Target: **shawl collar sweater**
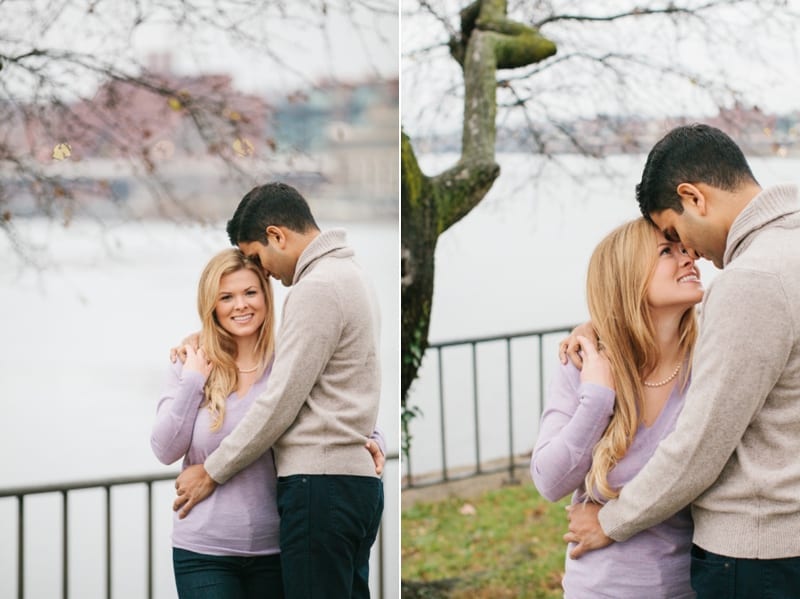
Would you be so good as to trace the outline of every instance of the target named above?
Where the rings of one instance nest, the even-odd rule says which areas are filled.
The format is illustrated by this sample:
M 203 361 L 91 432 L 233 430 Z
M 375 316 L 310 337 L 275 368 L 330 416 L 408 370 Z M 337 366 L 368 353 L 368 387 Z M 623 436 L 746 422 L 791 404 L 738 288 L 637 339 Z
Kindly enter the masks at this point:
M 664 519 L 691 502 L 695 543 L 706 550 L 731 557 L 769 559 L 800 556 L 800 340 L 800 201 L 796 186 L 785 185 L 765 189 L 744 208 L 729 230 L 723 261 L 724 268 L 711 283 L 704 297 L 700 333 L 694 352 L 692 382 L 674 432 L 661 443 L 653 457 L 619 495 L 599 512 L 599 520 L 606 534 L 619 542 Z
M 205 469 L 216 482 L 223 483 L 272 446 L 275 457 L 278 476 L 309 474 L 376 476 L 373 460 L 364 446 L 376 423 L 380 391 L 380 374 L 378 349 L 379 315 L 375 294 L 358 264 L 342 230 L 331 230 L 319 234 L 306 248 L 298 259 L 291 289 L 284 302 L 280 331 L 277 337 L 273 369 L 266 388 L 236 428 L 205 461 Z

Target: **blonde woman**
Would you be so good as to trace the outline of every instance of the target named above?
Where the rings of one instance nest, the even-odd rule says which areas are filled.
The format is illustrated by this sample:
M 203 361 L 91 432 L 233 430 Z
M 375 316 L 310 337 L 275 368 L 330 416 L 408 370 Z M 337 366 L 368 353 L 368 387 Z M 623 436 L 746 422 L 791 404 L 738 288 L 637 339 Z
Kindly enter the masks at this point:
M 691 354 L 697 332 L 694 306 L 703 298 L 703 290 L 694 261 L 680 243 L 669 241 L 642 217 L 619 227 L 599 243 L 590 260 L 587 278 L 587 298 L 591 322 L 602 344 L 599 348 L 586 337 L 581 337 L 583 368 L 579 371 L 571 362 L 560 365 L 552 381 L 531 463 L 531 474 L 539 492 L 553 502 L 572 492 L 572 505 L 586 501 L 601 503 L 614 498 L 650 457 L 658 444 L 674 428 L 690 379 Z M 567 559 L 563 584 L 566 598 L 685 599 L 695 597 L 690 585 L 690 553 L 693 521 L 687 508 L 625 541 L 588 554 L 577 560 Z
M 169 464 L 183 458 L 183 467 L 203 462 L 244 416 L 254 399 L 263 391 L 270 374 L 274 341 L 274 311 L 272 290 L 260 267 L 235 249 L 228 249 L 213 257 L 202 272 L 198 287 L 198 310 L 202 325 L 199 350 L 186 344 L 187 361 L 173 363 L 165 390 L 158 404 L 157 415 L 151 438 L 152 449 L 161 462 Z M 276 505 L 276 477 L 272 451 L 268 450 L 182 520 L 175 514 L 173 532 L 173 563 L 178 594 L 181 599 L 200 598 L 283 598 L 279 548 L 279 518 Z

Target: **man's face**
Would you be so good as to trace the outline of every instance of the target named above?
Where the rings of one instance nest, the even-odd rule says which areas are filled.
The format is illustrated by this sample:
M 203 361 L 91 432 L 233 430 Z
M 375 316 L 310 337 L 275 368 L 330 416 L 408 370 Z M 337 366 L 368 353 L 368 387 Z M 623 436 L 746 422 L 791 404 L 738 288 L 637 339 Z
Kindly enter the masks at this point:
M 673 242 L 681 243 L 692 257 L 709 259 L 717 268 L 722 269 L 726 238 L 724 234 L 720 235 L 707 216 L 699 216 L 693 206 L 684 203 L 684 211 L 680 214 L 674 210 L 668 209 L 650 214 L 651 219 L 667 240 Z
M 251 242 L 241 242 L 237 245 L 242 253 L 259 263 L 264 272 L 265 276 L 274 278 L 281 281 L 284 286 L 291 286 L 294 274 L 294 266 L 289 264 L 287 260 L 287 256 L 272 244 L 256 241 Z

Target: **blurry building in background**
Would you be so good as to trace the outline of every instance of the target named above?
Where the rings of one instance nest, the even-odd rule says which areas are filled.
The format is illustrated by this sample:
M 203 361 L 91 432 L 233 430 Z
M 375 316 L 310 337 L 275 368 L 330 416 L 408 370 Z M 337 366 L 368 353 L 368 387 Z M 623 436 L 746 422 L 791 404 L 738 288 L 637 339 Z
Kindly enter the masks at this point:
M 396 217 L 398 208 L 399 172 L 399 97 L 398 80 L 375 80 L 350 83 L 331 81 L 322 83 L 310 90 L 293 94 L 275 106 L 270 134 L 279 152 L 317 162 L 321 178 L 309 199 L 316 197 L 321 210 L 336 206 L 335 213 L 347 212 L 352 219 L 371 212 L 381 216 Z
M 579 118 L 557 122 L 551 121 L 535 122 L 535 132 L 526 124 L 522 126 L 498 126 L 497 139 L 497 151 L 509 153 L 519 152 L 549 155 L 580 153 L 600 157 L 616 154 L 646 154 L 655 142 L 671 129 L 677 126 L 700 121 L 717 127 L 732 136 L 748 156 L 784 157 L 800 155 L 800 110 L 783 114 L 764 113 L 758 106 L 746 106 L 736 102 L 731 108 L 720 107 L 716 115 L 703 117 L 677 116 L 656 118 L 637 115 L 601 114 L 591 118 Z M 454 130 L 425 137 L 415 138 L 415 143 L 422 153 L 448 153 L 460 151 L 461 130 Z
M 91 99 L 60 106 L 36 106 L 14 128 L 9 142 L 30 148 L 32 160 L 45 165 L 55 193 L 68 188 L 75 198 L 75 211 L 110 217 L 124 209 L 125 216 L 216 219 L 227 219 L 251 184 L 279 179 L 295 186 L 306 196 L 320 220 L 344 220 L 398 217 L 399 143 L 398 81 L 377 79 L 353 82 L 325 81 L 310 89 L 263 97 L 239 92 L 228 74 L 176 75 L 171 70 L 169 54 L 153 55 L 148 68 L 167 88 L 182 90 L 176 95 L 165 94 L 157 85 L 148 88 L 114 80 L 102 84 Z M 14 216 L 36 215 L 40 210 L 28 181 L 17 172 L 0 169 L 0 187 Z M 202 104 L 207 118 L 199 121 L 193 109 Z M 223 153 L 227 163 L 210 153 Z

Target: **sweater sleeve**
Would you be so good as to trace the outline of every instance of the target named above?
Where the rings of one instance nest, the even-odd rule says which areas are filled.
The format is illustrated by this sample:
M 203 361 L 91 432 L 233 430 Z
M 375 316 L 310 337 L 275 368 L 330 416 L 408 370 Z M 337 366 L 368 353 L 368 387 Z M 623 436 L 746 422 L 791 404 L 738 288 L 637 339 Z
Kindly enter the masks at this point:
M 707 293 L 704 305 L 704 319 L 694 353 L 692 381 L 674 431 L 662 441 L 651 458 L 633 480 L 624 487 L 617 500 L 610 501 L 599 513 L 600 524 L 608 536 L 618 541 L 626 540 L 636 533 L 662 521 L 690 503 L 715 482 L 779 378 L 791 352 L 791 334 L 787 334 L 786 327 L 791 320 L 788 300 L 776 276 L 767 273 L 734 269 L 720 273 Z
M 556 501 L 579 487 L 590 469 L 593 449 L 610 421 L 613 410 L 615 394 L 613 390 L 596 384 L 580 383 L 578 370 L 569 362 L 567 365 L 560 365 L 550 386 L 547 407 L 542 416 L 538 438 L 532 457 L 530 467 L 532 478 L 540 494 L 551 501 Z
M 387 448 L 386 441 L 384 433 L 382 429 L 376 425 L 374 430 L 371 434 L 369 438 L 376 441 L 383 455 L 386 456 L 387 452 Z
M 222 484 L 269 449 L 293 423 L 335 350 L 343 329 L 342 312 L 336 296 L 327 285 L 318 281 L 305 281 L 293 288 L 284 305 L 283 319 L 277 341 L 273 368 L 265 390 L 256 399 L 241 421 L 205 461 L 205 469 L 215 481 Z
M 190 447 L 196 417 L 204 396 L 203 391 L 205 377 L 197 371 L 182 371 L 182 365 L 178 362 L 170 367 L 165 389 L 158 403 L 156 418 L 151 435 L 151 448 L 161 463 L 170 464 L 185 456 Z

